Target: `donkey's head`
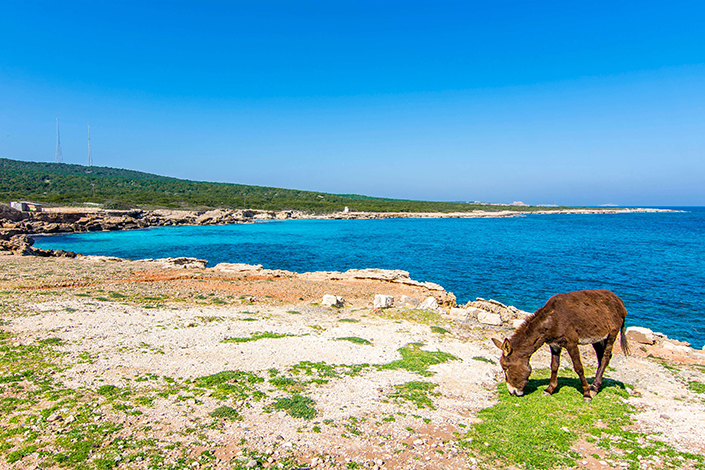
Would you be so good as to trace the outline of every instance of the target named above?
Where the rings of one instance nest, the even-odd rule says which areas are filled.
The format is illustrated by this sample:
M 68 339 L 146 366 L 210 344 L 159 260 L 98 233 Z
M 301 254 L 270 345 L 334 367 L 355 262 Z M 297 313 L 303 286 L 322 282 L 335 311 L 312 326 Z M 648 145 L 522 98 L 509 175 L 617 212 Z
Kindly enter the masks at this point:
M 510 394 L 518 396 L 522 396 L 532 370 L 529 361 L 530 357 L 529 355 L 521 357 L 515 353 L 509 340 L 505 338 L 503 342 L 493 338 L 494 344 L 502 351 L 502 355 L 500 359 L 500 364 L 504 372 L 507 387 Z

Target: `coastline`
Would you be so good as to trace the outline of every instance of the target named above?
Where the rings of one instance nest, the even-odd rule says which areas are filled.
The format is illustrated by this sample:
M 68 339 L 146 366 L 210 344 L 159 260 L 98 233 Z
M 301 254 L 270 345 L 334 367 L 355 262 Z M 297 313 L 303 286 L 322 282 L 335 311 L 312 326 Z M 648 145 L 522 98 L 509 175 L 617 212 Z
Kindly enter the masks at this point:
M 567 215 L 684 212 L 679 210 L 648 208 L 601 209 L 599 208 L 517 211 L 481 211 L 442 213 L 438 212 L 354 212 L 348 211 L 326 214 L 315 214 L 298 211 L 272 211 L 248 209 L 242 210 L 217 209 L 204 211 L 176 210 L 161 209 L 157 210 L 107 210 L 99 208 L 71 207 L 50 207 L 38 212 L 19 211 L 0 203 L 0 253 L 4 250 L 22 254 L 34 254 L 42 256 L 55 256 L 52 250 L 33 250 L 31 236 L 100 231 L 127 230 L 166 226 L 207 225 L 222 225 L 277 220 L 349 220 L 394 219 L 489 218 L 522 217 L 529 215 Z M 58 256 L 67 256 L 66 252 Z

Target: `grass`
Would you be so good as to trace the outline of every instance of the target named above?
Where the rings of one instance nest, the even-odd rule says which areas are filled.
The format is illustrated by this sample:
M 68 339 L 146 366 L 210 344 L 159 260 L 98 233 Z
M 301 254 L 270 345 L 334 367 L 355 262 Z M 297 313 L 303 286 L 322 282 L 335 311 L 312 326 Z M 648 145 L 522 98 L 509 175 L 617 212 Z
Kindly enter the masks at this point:
M 431 332 L 439 334 L 444 335 L 450 332 L 450 331 L 444 328 L 437 326 L 431 326 Z
M 233 408 L 228 406 L 220 406 L 208 414 L 215 418 L 222 419 L 237 420 L 241 420 L 243 419 L 239 412 Z
M 359 337 L 353 336 L 349 337 L 342 337 L 336 338 L 336 340 L 341 341 L 347 341 L 351 342 L 355 344 L 366 345 L 371 345 L 372 343 L 368 340 Z
M 256 332 L 252 333 L 249 337 L 234 337 L 226 338 L 220 342 L 227 343 L 242 343 L 255 341 L 263 339 L 277 339 L 285 337 L 292 337 L 296 335 L 288 334 L 277 333 L 265 331 L 266 332 Z
M 360 320 L 349 318 L 342 318 L 344 319 L 339 319 L 338 322 L 347 323 L 359 323 L 360 321 Z
M 437 313 L 429 310 L 413 309 L 406 309 L 402 310 L 396 309 L 385 309 L 380 313 L 380 317 L 392 320 L 405 320 L 417 323 L 429 325 L 441 323 L 445 320 Z
M 287 411 L 286 412 L 291 416 L 295 418 L 312 419 L 317 416 L 318 413 L 314 407 L 315 403 L 312 399 L 298 394 L 294 394 L 289 398 L 282 398 L 277 400 L 274 404 L 274 409 Z
M 542 390 L 548 385 L 549 370 L 534 371 L 523 397 L 510 396 L 503 383 L 498 385 L 499 403 L 478 413 L 481 422 L 472 426 L 462 440 L 462 445 L 487 463 L 530 469 L 547 469 L 572 467 L 585 457 L 572 447 L 580 438 L 596 447 L 598 457 L 612 463 L 613 467 L 623 464 L 624 468 L 639 469 L 642 463 L 660 461 L 666 468 L 681 468 L 688 462 L 699 468 L 705 468 L 705 457 L 676 451 L 664 443 L 650 439 L 646 435 L 628 430 L 632 422 L 630 415 L 634 410 L 626 401 L 629 395 L 622 383 L 610 380 L 604 380 L 602 390 L 589 404 L 583 401 L 581 384 L 577 378 L 559 378 L 559 387 L 551 397 L 543 396 Z
M 705 383 L 700 382 L 696 381 L 690 381 L 688 384 L 688 389 L 697 393 L 701 394 L 705 394 Z
M 379 369 L 405 369 L 423 376 L 430 376 L 434 374 L 427 370 L 430 366 L 447 362 L 451 360 L 460 360 L 454 355 L 438 351 L 426 351 L 421 349 L 421 344 L 415 343 L 411 343 L 397 350 L 402 355 L 402 359 L 388 364 L 381 365 Z
M 491 364 L 496 364 L 496 362 L 490 359 L 480 356 L 475 356 L 471 359 L 481 362 L 483 362 Z
M 394 386 L 395 391 L 389 396 L 399 401 L 406 401 L 416 405 L 418 409 L 425 408 L 435 409 L 430 396 L 439 396 L 440 392 L 435 392 L 434 389 L 439 385 L 429 382 L 412 381 L 397 385 Z

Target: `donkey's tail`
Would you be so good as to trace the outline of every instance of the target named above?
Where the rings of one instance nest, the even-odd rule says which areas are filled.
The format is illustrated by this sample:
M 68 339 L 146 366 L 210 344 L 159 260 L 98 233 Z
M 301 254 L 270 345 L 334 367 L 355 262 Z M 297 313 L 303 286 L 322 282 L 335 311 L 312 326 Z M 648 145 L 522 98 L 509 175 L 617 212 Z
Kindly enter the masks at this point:
M 621 327 L 620 332 L 620 346 L 626 357 L 630 354 L 629 349 L 628 342 L 625 329 L 625 325 L 626 321 L 624 321 Z

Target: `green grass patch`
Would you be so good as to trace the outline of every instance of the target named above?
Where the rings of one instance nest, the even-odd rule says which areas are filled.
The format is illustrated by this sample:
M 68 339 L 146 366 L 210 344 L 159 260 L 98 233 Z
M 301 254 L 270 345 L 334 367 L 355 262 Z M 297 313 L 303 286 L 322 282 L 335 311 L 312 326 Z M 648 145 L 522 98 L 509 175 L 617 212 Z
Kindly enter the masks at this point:
M 345 323 L 359 323 L 360 321 L 360 320 L 349 318 L 342 318 L 344 319 L 339 319 L 338 322 Z
M 368 340 L 359 337 L 353 336 L 349 337 L 342 337 L 336 338 L 336 340 L 341 341 L 347 341 L 351 342 L 355 344 L 366 345 L 371 345 L 372 343 Z
M 380 313 L 380 317 L 392 320 L 405 320 L 421 324 L 432 325 L 440 323 L 444 321 L 440 314 L 430 310 L 412 309 L 385 309 Z
M 430 366 L 447 362 L 451 360 L 460 360 L 455 355 L 438 351 L 426 351 L 421 349 L 422 344 L 416 343 L 411 343 L 397 350 L 402 355 L 402 359 L 388 364 L 381 365 L 379 369 L 405 369 L 411 372 L 417 373 L 423 376 L 429 376 L 433 375 L 428 369 Z
M 255 341 L 263 339 L 277 339 L 285 337 L 292 337 L 296 335 L 288 334 L 277 333 L 265 331 L 266 332 L 256 332 L 252 333 L 249 337 L 236 337 L 226 338 L 220 342 L 227 343 L 242 343 Z
M 311 398 L 296 394 L 291 396 L 291 398 L 283 398 L 276 400 L 273 406 L 278 410 L 284 410 L 291 416 L 295 418 L 309 419 L 313 419 L 318 413 L 314 407 L 315 403 Z
M 195 380 L 195 387 L 204 388 L 213 390 L 212 397 L 218 399 L 227 399 L 245 401 L 251 398 L 256 399 L 260 399 L 264 397 L 264 393 L 256 389 L 256 384 L 263 382 L 264 379 L 255 374 L 241 371 L 224 371 L 207 376 L 200 377 Z
M 695 381 L 690 381 L 688 384 L 688 389 L 697 393 L 704 394 L 705 394 L 705 384 L 701 382 Z
M 450 332 L 450 331 L 444 328 L 437 326 L 431 326 L 431 332 L 439 334 L 444 335 Z
M 231 407 L 227 406 L 221 406 L 209 413 L 210 416 L 218 419 L 241 420 L 243 419 L 237 410 Z
M 496 362 L 490 359 L 480 356 L 475 356 L 471 359 L 481 362 L 483 362 L 491 364 L 496 364 Z
M 535 370 L 522 397 L 510 396 L 504 383 L 498 384 L 499 403 L 478 413 L 481 422 L 473 426 L 461 441 L 462 445 L 489 464 L 532 469 L 547 469 L 573 467 L 584 457 L 576 452 L 572 446 L 580 438 L 594 443 L 605 452 L 605 459 L 634 470 L 641 468 L 642 462 L 660 462 L 655 468 L 682 468 L 690 463 L 697 468 L 705 468 L 705 457 L 676 451 L 660 441 L 648 439 L 646 435 L 626 430 L 632 423 L 632 408 L 626 401 L 629 395 L 622 383 L 607 379 L 603 383 L 602 391 L 589 403 L 584 403 L 581 384 L 577 378 L 559 378 L 559 386 L 552 396 L 543 396 L 542 391 L 549 383 L 550 370 Z
M 426 408 L 435 409 L 430 396 L 439 396 L 441 393 L 433 391 L 437 386 L 437 384 L 426 382 L 414 381 L 394 386 L 395 391 L 389 396 L 399 401 L 406 401 L 415 404 L 419 409 Z

